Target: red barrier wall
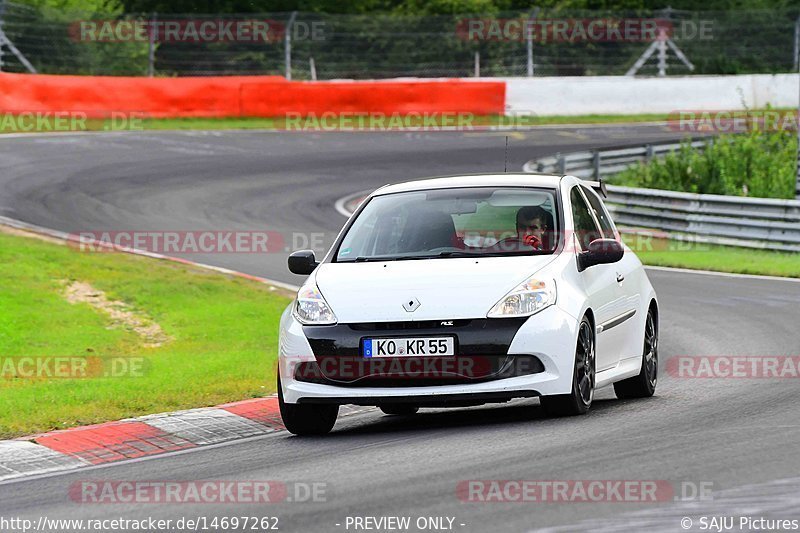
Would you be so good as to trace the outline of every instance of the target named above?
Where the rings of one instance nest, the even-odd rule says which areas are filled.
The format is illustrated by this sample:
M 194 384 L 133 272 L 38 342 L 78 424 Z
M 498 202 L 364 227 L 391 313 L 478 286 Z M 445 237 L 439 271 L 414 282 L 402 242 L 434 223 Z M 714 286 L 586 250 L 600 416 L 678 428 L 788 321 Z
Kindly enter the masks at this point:
M 317 114 L 328 112 L 400 113 L 411 112 L 427 113 L 454 112 L 481 114 L 503 114 L 505 106 L 505 82 L 488 81 L 441 80 L 425 81 L 289 82 L 278 76 L 242 77 L 153 78 L 64 76 L 1 73 L 0 78 L 0 112 L 11 113 L 36 112 L 85 112 L 89 117 L 106 116 L 113 112 L 138 112 L 157 117 L 223 117 L 254 116 L 263 117 L 284 116 L 288 113 Z

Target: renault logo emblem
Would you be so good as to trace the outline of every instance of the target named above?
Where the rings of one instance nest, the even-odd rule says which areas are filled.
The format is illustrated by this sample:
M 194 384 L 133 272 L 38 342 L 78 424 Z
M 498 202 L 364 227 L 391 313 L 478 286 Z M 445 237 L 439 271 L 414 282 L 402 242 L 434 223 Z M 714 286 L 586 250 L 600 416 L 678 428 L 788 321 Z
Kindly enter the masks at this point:
M 420 307 L 421 304 L 420 304 L 419 300 L 415 298 L 413 298 L 406 300 L 403 304 L 403 308 L 408 312 L 413 312 Z

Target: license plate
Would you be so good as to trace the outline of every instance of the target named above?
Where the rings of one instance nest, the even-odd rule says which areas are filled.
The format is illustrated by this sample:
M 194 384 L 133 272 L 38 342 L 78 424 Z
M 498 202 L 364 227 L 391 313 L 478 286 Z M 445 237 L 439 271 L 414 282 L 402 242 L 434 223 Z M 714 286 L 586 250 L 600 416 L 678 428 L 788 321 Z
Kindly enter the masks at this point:
M 413 338 L 386 338 L 364 339 L 362 346 L 362 355 L 367 358 L 422 356 L 455 356 L 455 341 L 453 337 L 415 337 Z

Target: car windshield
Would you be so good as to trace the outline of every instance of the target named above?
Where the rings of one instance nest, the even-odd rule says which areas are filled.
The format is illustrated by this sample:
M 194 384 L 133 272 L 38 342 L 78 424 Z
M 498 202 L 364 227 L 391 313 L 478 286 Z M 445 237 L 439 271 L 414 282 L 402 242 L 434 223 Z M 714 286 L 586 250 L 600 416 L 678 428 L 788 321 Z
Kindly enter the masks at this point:
M 499 187 L 441 189 L 396 193 L 372 198 L 348 230 L 338 249 L 335 261 L 346 262 L 485 256 L 551 254 L 557 246 L 558 226 L 555 189 Z

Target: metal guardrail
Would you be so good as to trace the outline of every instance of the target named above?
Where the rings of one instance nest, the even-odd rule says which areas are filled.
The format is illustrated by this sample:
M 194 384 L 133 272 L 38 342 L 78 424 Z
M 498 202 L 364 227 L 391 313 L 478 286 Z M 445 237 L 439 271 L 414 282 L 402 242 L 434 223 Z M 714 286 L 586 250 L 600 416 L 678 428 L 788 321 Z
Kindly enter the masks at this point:
M 581 152 L 559 153 L 527 162 L 524 167 L 525 172 L 540 172 L 560 174 L 568 174 L 585 179 L 592 179 L 597 180 L 620 172 L 638 163 L 645 163 L 654 158 L 662 157 L 668 153 L 678 150 L 683 144 L 672 142 L 673 143 L 650 144 L 631 147 L 613 148 Z M 693 139 L 690 145 L 694 148 L 705 148 L 709 142 L 713 142 L 713 137 L 704 139 Z
M 679 240 L 793 252 L 800 252 L 800 200 L 772 199 L 689 193 L 608 185 L 608 196 L 606 203 L 616 222 L 621 226 L 659 230 L 665 232 L 668 237 Z M 664 143 L 633 147 L 561 154 L 529 161 L 523 167 L 524 172 L 542 172 L 556 174 L 567 174 L 586 179 L 607 178 L 639 162 L 645 162 L 655 157 L 660 157 L 679 148 L 680 143 Z M 692 140 L 692 147 L 701 148 L 713 140 Z

